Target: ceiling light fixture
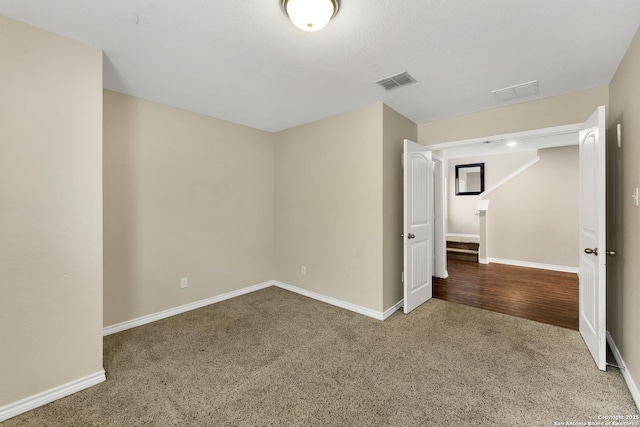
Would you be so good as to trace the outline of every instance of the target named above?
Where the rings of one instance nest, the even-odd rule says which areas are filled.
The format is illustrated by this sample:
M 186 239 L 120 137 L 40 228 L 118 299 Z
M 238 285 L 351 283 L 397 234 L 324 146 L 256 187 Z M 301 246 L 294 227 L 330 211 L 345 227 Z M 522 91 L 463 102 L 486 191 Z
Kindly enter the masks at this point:
M 282 0 L 282 8 L 295 26 L 302 30 L 311 32 L 319 30 L 326 26 L 331 19 L 337 14 L 339 7 L 338 0 Z
M 505 144 L 509 147 L 513 147 L 517 146 L 518 142 L 513 140 L 508 142 Z

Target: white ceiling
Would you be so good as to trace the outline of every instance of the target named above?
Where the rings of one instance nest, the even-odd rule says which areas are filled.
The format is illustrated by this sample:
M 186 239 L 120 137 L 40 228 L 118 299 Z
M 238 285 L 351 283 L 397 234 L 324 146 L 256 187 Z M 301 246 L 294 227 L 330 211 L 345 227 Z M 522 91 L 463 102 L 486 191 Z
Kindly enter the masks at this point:
M 280 9 L 280 0 L 0 0 L 1 14 L 103 49 L 105 88 L 273 132 L 381 101 L 418 123 L 608 84 L 640 24 L 640 0 L 342 0 L 339 13 L 324 30 L 308 34 L 294 27 Z M 490 91 L 538 79 L 540 94 L 499 105 Z M 373 82 L 406 69 L 419 83 L 387 92 Z

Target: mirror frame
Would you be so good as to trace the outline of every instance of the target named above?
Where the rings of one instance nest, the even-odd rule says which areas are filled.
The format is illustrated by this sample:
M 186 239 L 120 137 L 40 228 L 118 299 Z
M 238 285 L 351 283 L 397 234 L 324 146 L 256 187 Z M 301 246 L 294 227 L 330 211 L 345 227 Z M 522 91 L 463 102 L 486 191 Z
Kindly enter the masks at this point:
M 474 164 L 469 164 L 455 165 L 455 195 L 478 195 L 484 192 L 485 185 L 484 168 L 484 163 L 476 163 Z M 466 168 L 471 168 L 474 167 L 480 167 L 480 191 L 465 191 L 463 192 L 459 191 L 459 170 Z

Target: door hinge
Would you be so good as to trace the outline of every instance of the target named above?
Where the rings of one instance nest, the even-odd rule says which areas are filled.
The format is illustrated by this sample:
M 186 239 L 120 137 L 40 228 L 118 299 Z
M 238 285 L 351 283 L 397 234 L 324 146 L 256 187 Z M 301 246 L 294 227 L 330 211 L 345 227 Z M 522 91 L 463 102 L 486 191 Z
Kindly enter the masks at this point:
M 403 273 L 402 271 L 401 276 L 402 283 L 404 283 L 404 271 Z

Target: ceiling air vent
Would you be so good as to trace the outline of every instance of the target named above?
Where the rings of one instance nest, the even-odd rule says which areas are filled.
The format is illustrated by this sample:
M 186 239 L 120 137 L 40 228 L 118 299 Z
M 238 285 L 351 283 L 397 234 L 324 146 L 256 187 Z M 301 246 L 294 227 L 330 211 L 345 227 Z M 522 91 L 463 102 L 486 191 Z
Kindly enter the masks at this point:
M 384 78 L 375 82 L 386 90 L 390 90 L 417 82 L 413 77 L 411 77 L 406 71 L 401 73 Z
M 504 88 L 492 91 L 493 94 L 497 102 L 503 102 L 534 95 L 538 94 L 539 92 L 538 80 L 532 81 Z

